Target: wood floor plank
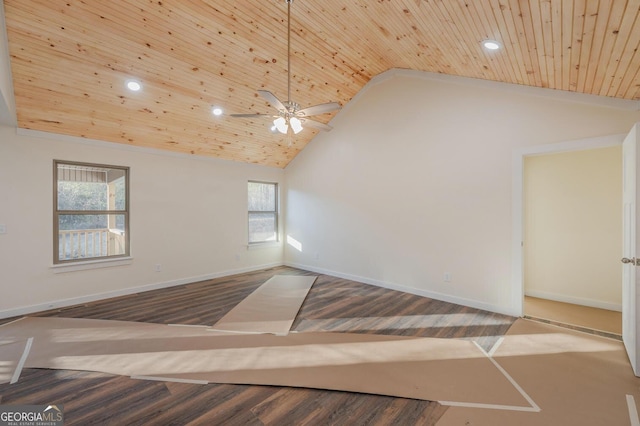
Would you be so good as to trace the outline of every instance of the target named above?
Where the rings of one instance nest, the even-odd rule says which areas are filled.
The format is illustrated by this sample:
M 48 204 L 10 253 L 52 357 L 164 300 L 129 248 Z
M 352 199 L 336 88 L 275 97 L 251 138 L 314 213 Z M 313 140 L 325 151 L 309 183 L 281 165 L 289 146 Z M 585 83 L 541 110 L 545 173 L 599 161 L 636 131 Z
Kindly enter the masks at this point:
M 263 386 L 170 383 L 140 380 L 88 372 L 24 369 L 17 384 L 0 386 L 0 404 L 64 404 L 66 425 L 106 424 L 149 425 L 305 425 L 434 425 L 448 408 L 438 403 L 355 393 Z M 498 338 L 506 333 L 516 318 L 474 309 L 326 275 L 319 275 L 305 300 L 292 327 L 293 332 L 324 331 L 448 338 L 474 338 L 488 351 Z M 165 324 L 209 325 L 215 323 L 249 294 L 274 275 L 318 275 L 311 272 L 289 267 L 277 267 L 258 271 L 109 299 L 38 313 L 31 316 L 81 318 L 147 322 Z M 0 319 L 0 324 L 10 322 L 16 318 Z

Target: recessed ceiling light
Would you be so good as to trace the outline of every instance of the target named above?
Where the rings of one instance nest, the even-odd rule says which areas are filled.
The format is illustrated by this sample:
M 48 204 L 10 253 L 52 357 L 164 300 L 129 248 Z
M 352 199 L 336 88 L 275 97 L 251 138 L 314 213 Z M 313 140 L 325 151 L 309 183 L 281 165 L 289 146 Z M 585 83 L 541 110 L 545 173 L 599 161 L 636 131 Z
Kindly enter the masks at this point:
M 138 81 L 133 80 L 129 80 L 126 84 L 127 88 L 132 91 L 137 91 L 141 90 L 142 86 L 141 85 Z
M 492 50 L 497 50 L 501 48 L 501 44 L 498 41 L 494 40 L 484 40 L 482 41 L 482 45 L 485 49 Z
M 218 107 L 213 107 L 212 110 L 213 115 L 218 116 L 222 115 L 223 113 L 223 112 L 222 108 Z

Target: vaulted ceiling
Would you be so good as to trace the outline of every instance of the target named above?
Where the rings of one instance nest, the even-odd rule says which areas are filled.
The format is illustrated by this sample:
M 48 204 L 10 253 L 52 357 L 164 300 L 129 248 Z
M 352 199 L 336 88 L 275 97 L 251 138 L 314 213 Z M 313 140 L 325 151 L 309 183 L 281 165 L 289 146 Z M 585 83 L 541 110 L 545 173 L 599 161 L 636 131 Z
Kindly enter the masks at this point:
M 269 118 L 229 118 L 231 113 L 272 113 L 273 109 L 255 90 L 267 89 L 283 100 L 287 100 L 287 5 L 285 0 L 109 0 L 4 0 L 9 46 L 19 127 L 24 128 L 284 168 L 319 131 L 307 128 L 293 137 L 290 147 L 285 135 L 271 132 Z M 291 46 L 292 99 L 304 107 L 335 100 L 345 106 L 372 77 L 392 68 L 412 69 L 633 100 L 640 99 L 640 0 L 295 0 L 292 5 Z M 495 38 L 504 48 L 487 52 L 479 42 Z M 129 92 L 124 84 L 132 78 L 142 82 L 142 91 Z M 223 116 L 214 116 L 211 112 L 213 105 L 224 109 Z M 327 123 L 335 113 L 316 117 Z

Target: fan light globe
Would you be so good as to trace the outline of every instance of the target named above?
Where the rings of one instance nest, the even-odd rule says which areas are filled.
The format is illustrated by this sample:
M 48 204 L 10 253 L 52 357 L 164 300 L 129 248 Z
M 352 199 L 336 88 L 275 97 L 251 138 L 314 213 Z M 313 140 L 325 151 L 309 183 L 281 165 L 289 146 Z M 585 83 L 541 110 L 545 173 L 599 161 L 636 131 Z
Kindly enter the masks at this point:
M 281 133 L 286 134 L 288 129 L 288 126 L 285 119 L 282 117 L 280 117 L 276 119 L 273 123 L 277 130 Z
M 290 124 L 293 131 L 296 134 L 303 130 L 303 128 L 301 122 L 298 118 L 294 117 L 290 118 Z

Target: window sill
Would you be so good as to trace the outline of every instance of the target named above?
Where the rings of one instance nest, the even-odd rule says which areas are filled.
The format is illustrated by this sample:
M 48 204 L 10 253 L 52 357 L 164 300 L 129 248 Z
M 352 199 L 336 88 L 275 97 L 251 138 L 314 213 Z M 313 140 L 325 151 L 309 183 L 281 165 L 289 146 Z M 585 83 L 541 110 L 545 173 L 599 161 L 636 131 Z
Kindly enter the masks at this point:
M 62 273 L 104 268 L 128 265 L 132 263 L 133 259 L 132 257 L 118 257 L 120 258 L 108 259 L 90 260 L 86 261 L 52 265 L 50 268 L 52 269 L 53 273 Z
M 247 246 L 247 250 L 263 249 L 281 247 L 282 245 L 280 241 L 274 241 L 272 242 L 255 243 L 249 244 Z

